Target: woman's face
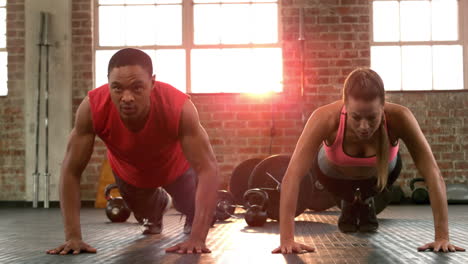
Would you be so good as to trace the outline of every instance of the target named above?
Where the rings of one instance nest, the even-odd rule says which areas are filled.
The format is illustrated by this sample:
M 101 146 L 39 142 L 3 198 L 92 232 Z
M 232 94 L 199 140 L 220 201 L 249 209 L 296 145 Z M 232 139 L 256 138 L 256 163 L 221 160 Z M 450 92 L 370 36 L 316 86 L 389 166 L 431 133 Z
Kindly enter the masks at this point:
M 375 99 L 371 101 L 357 100 L 349 96 L 346 108 L 348 113 L 347 120 L 347 127 L 356 135 L 358 139 L 363 140 L 367 140 L 371 138 L 377 130 L 382 122 L 383 110 L 383 105 L 379 98 L 375 98 Z

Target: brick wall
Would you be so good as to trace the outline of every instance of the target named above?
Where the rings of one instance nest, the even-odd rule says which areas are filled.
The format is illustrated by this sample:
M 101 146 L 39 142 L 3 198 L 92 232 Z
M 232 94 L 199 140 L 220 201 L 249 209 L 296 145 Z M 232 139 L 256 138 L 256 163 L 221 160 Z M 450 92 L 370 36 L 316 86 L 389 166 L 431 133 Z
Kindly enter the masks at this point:
M 94 44 L 93 33 L 93 5 L 94 1 L 88 0 L 72 0 L 72 58 L 73 62 L 72 91 L 73 113 L 75 113 L 79 105 L 89 90 L 93 88 L 93 76 L 94 53 L 93 48 Z M 104 144 L 97 137 L 95 145 L 94 151 L 89 164 L 86 168 L 82 176 L 82 191 L 81 195 L 83 200 L 95 200 L 95 193 L 99 179 L 100 168 L 106 152 Z
M 271 153 L 291 153 L 302 130 L 304 118 L 319 106 L 340 99 L 343 80 L 354 67 L 370 66 L 369 29 L 369 14 L 370 8 L 368 0 L 282 0 L 280 12 L 282 32 L 284 67 L 284 85 L 285 93 L 279 95 L 260 97 L 244 95 L 192 95 L 192 99 L 198 109 L 202 123 L 209 135 L 226 185 L 234 167 L 243 160 L 253 157 L 265 157 Z M 464 109 L 468 108 L 467 92 L 416 92 L 408 93 L 392 92 L 387 96 L 390 101 L 402 104 L 412 109 L 434 151 L 444 176 L 451 182 L 466 181 L 468 164 L 465 160 L 468 155 L 468 114 Z M 73 60 L 73 97 L 74 111 L 89 90 L 93 88 L 93 54 L 92 15 L 93 7 L 92 0 L 72 0 Z M 24 193 L 24 184 L 14 182 L 12 177 L 23 177 L 24 153 L 23 133 L 24 129 L 22 110 L 13 108 L 21 104 L 23 95 L 21 91 L 15 91 L 15 84 L 11 84 L 10 95 L 2 101 L 0 108 L 3 113 L 13 111 L 19 117 L 11 119 L 9 115 L 2 115 L 2 128 L 1 151 L 8 153 L 0 158 L 2 164 L 0 178 L 10 185 L 2 184 L 0 188 L 22 189 Z M 96 148 L 90 163 L 83 176 L 83 199 L 92 200 L 95 196 L 99 170 L 105 151 L 102 143 L 97 141 Z M 301 77 L 300 73 L 299 10 L 304 7 L 305 35 L 305 74 L 304 98 L 300 98 Z M 404 146 L 402 147 L 405 166 L 400 181 L 417 176 L 414 166 Z M 18 27 L 13 33 L 19 39 L 23 28 L 19 22 L 10 17 Z M 20 67 L 16 65 L 13 76 L 20 76 L 18 82 L 22 81 Z M 6 133 L 18 135 L 15 140 L 5 139 Z M 8 199 L 17 194 L 17 191 L 9 191 Z M 274 136 L 271 142 L 271 125 L 274 124 Z M 21 7 L 23 1 L 9 1 Z M 7 124 L 11 125 L 15 129 L 2 129 Z M 8 101 L 13 110 L 7 107 Z
M 7 0 L 7 40 L 8 62 L 8 96 L 4 97 L 0 97 L 0 200 L 23 200 L 25 193 L 25 141 L 24 137 L 25 133 L 24 110 L 24 78 L 25 74 L 24 69 L 25 39 L 24 0 Z
M 468 111 L 468 94 L 465 90 L 456 92 L 435 92 L 427 93 L 421 92 L 389 93 L 387 97 L 389 101 L 404 105 L 411 109 L 418 121 L 422 130 L 432 149 L 442 174 L 447 182 L 452 183 L 465 183 L 468 175 L 468 163 L 466 160 L 468 157 Z M 399 181 L 405 180 L 406 182 L 415 177 L 421 177 L 418 173 L 404 144 L 402 155 L 405 165 Z
M 198 109 L 201 121 L 208 133 L 220 167 L 225 187 L 234 167 L 243 160 L 253 157 L 264 157 L 269 155 L 271 141 L 271 153 L 292 153 L 296 142 L 303 128 L 303 115 L 306 119 L 309 114 L 319 106 L 340 99 L 343 80 L 355 67 L 370 66 L 369 28 L 370 24 L 369 17 L 370 6 L 368 0 L 317 0 L 313 1 L 283 0 L 280 11 L 282 28 L 284 71 L 284 94 L 267 97 L 255 97 L 244 95 L 192 95 L 192 99 Z M 443 93 L 388 93 L 388 100 L 403 104 L 413 110 L 434 151 L 444 176 L 451 181 L 460 181 L 465 179 L 468 164 L 464 160 L 468 154 L 468 130 L 462 126 L 468 124 L 468 119 L 462 108 L 467 107 L 466 92 L 447 92 Z M 87 43 L 80 48 L 74 49 L 74 102 L 76 107 L 84 96 L 86 91 L 92 88 L 91 72 L 92 64 L 92 35 L 87 21 L 91 14 L 91 0 L 73 0 L 73 17 L 74 37 L 80 38 Z M 100 142 L 85 173 L 84 198 L 93 199 L 100 164 L 105 150 Z M 301 80 L 300 73 L 299 8 L 304 8 L 305 34 L 305 73 L 304 100 L 299 97 Z M 400 181 L 417 176 L 416 171 L 403 144 L 403 157 L 405 157 L 405 167 Z M 272 122 L 275 128 L 273 140 L 270 139 Z M 438 110 L 429 110 L 428 105 Z

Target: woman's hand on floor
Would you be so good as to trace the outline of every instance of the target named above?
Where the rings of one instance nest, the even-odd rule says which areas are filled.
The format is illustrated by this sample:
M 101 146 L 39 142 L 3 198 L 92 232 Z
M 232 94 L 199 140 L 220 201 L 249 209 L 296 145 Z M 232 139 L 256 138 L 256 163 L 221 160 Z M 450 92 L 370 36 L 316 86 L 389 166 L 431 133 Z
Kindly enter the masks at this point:
M 449 240 L 445 239 L 439 239 L 434 242 L 423 245 L 425 246 L 418 247 L 418 251 L 421 251 L 432 250 L 435 252 L 448 252 L 465 251 L 465 249 L 460 247 L 458 247 L 450 243 Z
M 65 255 L 70 253 L 70 252 L 74 255 L 76 255 L 82 253 L 95 253 L 97 252 L 96 248 L 93 248 L 83 241 L 79 239 L 70 239 L 63 244 L 58 247 L 57 248 L 46 251 L 47 254 L 54 254 Z
M 308 246 L 307 245 L 298 243 L 294 241 L 289 241 L 291 242 L 282 242 L 280 246 L 272 251 L 273 254 L 279 253 L 286 254 L 293 254 L 291 253 L 297 254 L 309 252 L 313 252 L 316 250 L 312 247 Z
M 211 251 L 207 248 L 205 243 L 203 240 L 193 239 L 188 239 L 188 240 L 166 249 L 166 253 L 170 253 L 189 254 L 194 254 L 211 253 Z

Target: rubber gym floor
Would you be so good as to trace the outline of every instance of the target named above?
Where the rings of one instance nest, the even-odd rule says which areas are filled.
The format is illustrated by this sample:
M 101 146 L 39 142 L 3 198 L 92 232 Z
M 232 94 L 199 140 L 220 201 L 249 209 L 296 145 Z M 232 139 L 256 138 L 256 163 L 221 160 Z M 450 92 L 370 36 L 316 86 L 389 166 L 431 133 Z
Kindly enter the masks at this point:
M 240 208 L 236 213 L 237 218 L 231 218 L 223 222 L 218 222 L 210 231 L 207 242 L 212 254 L 195 255 L 165 254 L 164 249 L 185 239 L 182 230 L 184 221 L 177 212 L 171 209 L 164 217 L 164 229 L 161 235 L 142 236 L 140 227 L 132 215 L 126 223 L 109 223 L 103 209 L 83 208 L 81 212 L 82 231 L 85 241 L 97 248 L 98 254 L 87 254 L 60 256 L 44 254 L 46 250 L 57 246 L 64 240 L 61 214 L 58 208 L 43 209 L 21 208 L 0 208 L 0 263 L 173 263 L 342 263 L 468 263 L 468 252 L 449 253 L 417 252 L 416 248 L 432 240 L 434 235 L 431 210 L 429 206 L 401 205 L 390 205 L 379 215 L 380 227 L 378 233 L 368 234 L 359 233 L 343 234 L 337 229 L 336 222 L 340 212 L 335 207 L 323 212 L 306 211 L 296 219 L 296 240 L 313 245 L 317 252 L 294 255 L 270 254 L 271 250 L 279 245 L 279 227 L 277 222 L 267 222 L 265 226 L 256 228 L 249 228 L 242 217 Z M 449 205 L 449 225 L 452 244 L 468 248 L 468 205 Z

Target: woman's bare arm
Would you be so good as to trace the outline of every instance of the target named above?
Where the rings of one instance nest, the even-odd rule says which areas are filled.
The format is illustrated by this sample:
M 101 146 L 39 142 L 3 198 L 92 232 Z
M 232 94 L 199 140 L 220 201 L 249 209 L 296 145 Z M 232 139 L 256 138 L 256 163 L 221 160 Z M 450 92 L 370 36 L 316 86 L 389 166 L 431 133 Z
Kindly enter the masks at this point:
M 316 156 L 319 148 L 323 140 L 331 133 L 330 117 L 331 119 L 334 111 L 329 110 L 336 106 L 328 105 L 316 110 L 310 117 L 298 141 L 290 162 L 282 182 L 281 190 L 280 209 L 280 235 L 281 245 L 272 253 L 298 253 L 302 250 L 313 251 L 313 248 L 299 244 L 294 242 L 294 220 L 299 191 L 299 186 L 302 179 L 311 167 Z

